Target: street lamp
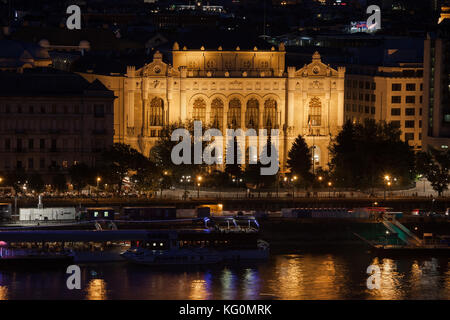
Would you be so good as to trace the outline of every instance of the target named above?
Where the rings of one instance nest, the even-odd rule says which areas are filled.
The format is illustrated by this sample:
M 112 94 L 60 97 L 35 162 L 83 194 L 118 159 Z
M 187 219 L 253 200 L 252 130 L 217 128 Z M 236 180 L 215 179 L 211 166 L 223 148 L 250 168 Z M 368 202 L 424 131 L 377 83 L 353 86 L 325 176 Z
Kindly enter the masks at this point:
M 295 195 L 295 181 L 297 180 L 297 176 L 294 175 L 291 179 L 292 189 L 292 196 L 294 199 Z
M 96 180 L 97 184 L 97 201 L 98 203 L 99 193 L 99 184 L 101 180 L 100 176 L 99 178 L 98 176 Z
M 388 190 L 390 192 L 391 181 L 389 181 L 387 182 Z
M 190 183 L 191 179 L 191 176 L 182 176 L 182 179 L 181 177 L 180 182 L 184 184 L 184 194 L 183 196 L 186 200 L 187 194 L 187 184 Z
M 385 175 L 384 178 L 385 182 L 387 186 L 390 186 L 391 183 L 390 180 L 391 179 L 389 175 Z M 386 186 L 384 189 L 384 200 L 386 200 Z
M 329 192 L 329 199 L 331 196 L 331 190 L 332 182 L 328 182 Z
M 197 181 L 198 191 L 197 189 L 198 193 L 197 197 L 199 198 L 200 187 L 202 179 L 202 176 L 197 176 Z

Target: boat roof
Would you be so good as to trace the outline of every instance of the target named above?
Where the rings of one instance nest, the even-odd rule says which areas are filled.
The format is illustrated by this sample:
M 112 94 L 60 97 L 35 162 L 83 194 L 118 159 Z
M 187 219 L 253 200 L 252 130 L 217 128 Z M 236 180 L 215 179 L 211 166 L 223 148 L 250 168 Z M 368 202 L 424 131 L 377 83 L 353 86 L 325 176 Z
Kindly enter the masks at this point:
M 183 230 L 178 230 L 110 230 L 99 231 L 91 230 L 37 230 L 15 231 L 0 231 L 0 241 L 9 242 L 87 242 L 91 241 L 95 242 L 112 241 L 139 241 L 158 238 L 169 238 L 176 237 L 177 233 L 201 234 L 206 233 L 210 233 L 210 231 L 205 229 L 197 230 Z

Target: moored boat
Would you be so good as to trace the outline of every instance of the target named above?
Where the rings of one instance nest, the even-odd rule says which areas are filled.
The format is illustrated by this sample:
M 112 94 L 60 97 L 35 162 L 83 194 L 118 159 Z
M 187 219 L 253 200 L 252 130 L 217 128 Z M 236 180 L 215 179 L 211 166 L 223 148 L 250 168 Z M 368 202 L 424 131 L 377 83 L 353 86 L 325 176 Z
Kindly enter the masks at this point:
M 201 232 L 189 232 L 179 233 L 175 231 L 170 231 L 151 236 L 148 240 L 139 243 L 122 254 L 125 259 L 134 263 L 150 265 L 200 265 L 227 262 L 264 260 L 269 257 L 269 244 L 262 240 L 258 239 L 258 233 L 235 232 L 231 233 L 217 232 L 206 230 Z

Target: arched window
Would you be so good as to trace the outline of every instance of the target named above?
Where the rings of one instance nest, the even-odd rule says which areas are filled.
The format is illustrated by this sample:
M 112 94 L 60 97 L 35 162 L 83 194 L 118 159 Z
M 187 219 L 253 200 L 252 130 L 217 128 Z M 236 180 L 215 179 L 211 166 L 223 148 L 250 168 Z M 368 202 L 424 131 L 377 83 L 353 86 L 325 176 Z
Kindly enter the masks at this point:
M 193 120 L 202 121 L 202 123 L 205 123 L 206 119 L 206 105 L 205 101 L 201 98 L 199 98 L 195 100 L 193 106 Z
M 257 129 L 258 127 L 259 113 L 259 104 L 258 100 L 252 98 L 247 102 L 246 119 L 246 127 L 248 128 L 252 128 Z
M 224 105 L 222 100 L 218 98 L 216 98 L 212 101 L 211 106 L 211 116 L 210 120 L 213 128 L 222 129 L 223 121 L 223 113 Z
M 148 121 L 150 126 L 163 126 L 164 124 L 164 103 L 162 99 L 156 97 L 151 100 L 150 104 L 149 121 Z
M 269 99 L 265 101 L 264 106 L 263 120 L 263 124 L 266 129 L 270 129 L 276 127 L 277 123 L 276 115 L 277 105 L 277 101 L 273 99 Z
M 311 126 L 321 126 L 321 102 L 319 98 L 315 97 L 313 97 L 310 102 L 309 105 L 309 114 L 308 125 Z
M 229 108 L 227 118 L 227 123 L 229 128 L 240 128 L 241 126 L 241 103 L 239 99 L 235 98 L 229 101 Z
M 319 166 L 320 164 L 321 159 L 320 158 L 320 154 L 321 152 L 320 147 L 315 145 L 316 146 L 311 147 L 311 150 L 312 160 L 315 167 Z

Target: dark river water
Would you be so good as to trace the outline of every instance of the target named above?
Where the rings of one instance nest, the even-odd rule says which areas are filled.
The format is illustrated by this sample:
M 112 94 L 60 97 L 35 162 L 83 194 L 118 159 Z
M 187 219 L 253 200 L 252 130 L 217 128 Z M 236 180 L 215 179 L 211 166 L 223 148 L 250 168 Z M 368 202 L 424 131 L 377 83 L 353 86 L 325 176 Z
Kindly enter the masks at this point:
M 163 268 L 158 269 L 124 263 L 116 263 L 81 265 L 81 290 L 69 290 L 66 285 L 67 275 L 64 270 L 0 270 L 0 299 L 192 299 L 196 300 L 217 299 L 391 299 L 397 300 L 408 299 L 450 299 L 450 258 L 378 258 L 363 252 L 307 253 L 273 254 L 268 261 L 256 264 L 222 265 L 218 266 Z M 367 289 L 367 269 L 369 265 L 378 265 L 381 272 L 379 289 Z

